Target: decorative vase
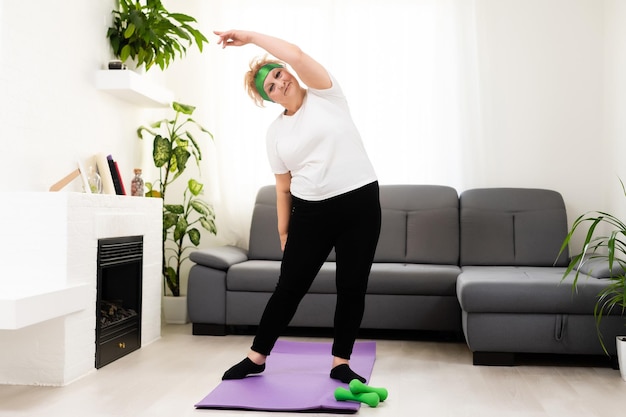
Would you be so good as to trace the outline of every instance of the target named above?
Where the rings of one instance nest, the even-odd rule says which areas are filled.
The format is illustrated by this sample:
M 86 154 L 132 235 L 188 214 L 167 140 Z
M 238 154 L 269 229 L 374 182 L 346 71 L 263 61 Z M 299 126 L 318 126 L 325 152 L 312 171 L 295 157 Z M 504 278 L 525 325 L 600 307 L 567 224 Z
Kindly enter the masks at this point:
M 168 324 L 186 324 L 189 322 L 188 315 L 187 304 L 187 300 L 186 296 L 163 296 L 162 300 L 162 304 L 165 322 Z
M 102 181 L 100 176 L 95 170 L 91 165 L 88 172 L 87 179 L 91 194 L 101 194 L 103 189 Z

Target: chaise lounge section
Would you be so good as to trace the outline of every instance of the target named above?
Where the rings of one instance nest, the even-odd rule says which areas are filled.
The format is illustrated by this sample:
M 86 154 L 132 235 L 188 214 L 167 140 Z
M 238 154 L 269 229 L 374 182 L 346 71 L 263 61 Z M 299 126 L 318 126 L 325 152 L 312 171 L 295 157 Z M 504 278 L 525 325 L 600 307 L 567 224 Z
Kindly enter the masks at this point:
M 569 262 L 567 251 L 558 256 L 561 245 L 568 232 L 565 204 L 560 194 L 552 190 L 496 188 L 468 190 L 460 195 L 461 256 L 460 263 L 462 270 L 457 281 L 457 294 L 462 311 L 463 330 L 475 364 L 513 364 L 517 353 L 544 353 L 600 355 L 604 353 L 597 337 L 593 312 L 598 293 L 607 285 L 608 271 L 602 272 L 597 267 L 595 276 L 584 274 L 580 276 L 576 291 L 572 290 L 573 274 L 561 280 Z M 615 315 L 606 317 L 602 324 L 602 332 L 608 340 L 624 330 L 624 318 Z M 607 343 L 608 353 L 615 355 L 615 343 Z

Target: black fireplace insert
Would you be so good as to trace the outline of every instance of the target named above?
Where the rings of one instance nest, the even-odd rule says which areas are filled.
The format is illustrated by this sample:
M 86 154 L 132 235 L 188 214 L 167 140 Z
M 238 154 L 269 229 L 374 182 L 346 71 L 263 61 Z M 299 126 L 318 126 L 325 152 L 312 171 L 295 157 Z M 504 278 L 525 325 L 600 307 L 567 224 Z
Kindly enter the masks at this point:
M 143 236 L 130 236 L 126 237 L 98 239 L 96 326 L 96 357 L 95 364 L 96 368 L 100 368 L 135 350 L 139 349 L 141 345 L 141 310 L 142 290 Z

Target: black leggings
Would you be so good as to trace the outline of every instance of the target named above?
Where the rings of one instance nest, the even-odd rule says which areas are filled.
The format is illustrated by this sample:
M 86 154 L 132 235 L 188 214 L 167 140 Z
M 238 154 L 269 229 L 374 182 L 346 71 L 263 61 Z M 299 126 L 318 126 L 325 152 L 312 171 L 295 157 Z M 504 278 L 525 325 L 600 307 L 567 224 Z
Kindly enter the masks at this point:
M 294 316 L 299 304 L 308 291 L 312 283 L 334 246 L 336 254 L 336 277 L 337 297 L 334 321 L 334 339 L 332 355 L 349 360 L 363 316 L 368 279 L 380 232 L 381 214 L 378 183 L 374 182 L 358 189 L 323 201 L 306 201 L 292 196 L 292 209 L 287 240 L 281 266 L 280 276 L 275 290 L 264 311 L 251 349 L 265 355 L 269 355 L 276 341 Z

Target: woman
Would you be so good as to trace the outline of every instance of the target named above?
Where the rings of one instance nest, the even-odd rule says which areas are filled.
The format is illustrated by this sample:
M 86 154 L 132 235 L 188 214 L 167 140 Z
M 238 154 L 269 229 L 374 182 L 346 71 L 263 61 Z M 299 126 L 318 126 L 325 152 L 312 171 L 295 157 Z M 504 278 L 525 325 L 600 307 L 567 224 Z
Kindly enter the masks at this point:
M 278 284 L 263 313 L 254 342 L 246 358 L 225 372 L 223 379 L 239 379 L 264 371 L 266 359 L 278 338 L 294 316 L 298 306 L 333 247 L 336 252 L 336 274 L 337 296 L 334 324 L 333 360 L 329 377 L 348 383 L 353 379 L 366 380 L 350 368 L 349 361 L 362 319 L 368 278 L 379 236 L 381 216 L 377 178 L 349 112 L 346 100 L 336 81 L 325 68 L 295 45 L 277 38 L 254 32 L 233 30 L 224 32 L 215 32 L 222 47 L 255 44 L 278 60 L 263 59 L 252 63 L 246 78 L 248 93 L 260 107 L 266 100 L 281 105 L 284 109 L 268 130 L 266 141 L 269 161 L 276 180 L 278 228 L 283 256 Z M 303 88 L 284 64 L 289 65 L 308 88 Z

